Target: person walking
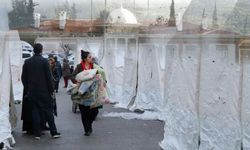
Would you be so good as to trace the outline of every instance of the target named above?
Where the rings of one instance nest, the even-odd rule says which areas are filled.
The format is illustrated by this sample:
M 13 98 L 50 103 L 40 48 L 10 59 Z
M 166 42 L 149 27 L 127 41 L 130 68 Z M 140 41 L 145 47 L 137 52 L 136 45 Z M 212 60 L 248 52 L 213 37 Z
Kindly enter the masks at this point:
M 62 75 L 64 79 L 64 88 L 67 88 L 68 87 L 68 83 L 69 77 L 71 73 L 70 71 L 70 67 L 67 59 L 63 59 L 63 60 Z
M 84 127 L 85 134 L 84 135 L 89 137 L 93 130 L 92 129 L 92 124 L 99 112 L 99 110 L 98 112 L 99 106 L 93 107 L 89 105 L 91 104 L 87 101 L 84 101 L 83 99 L 83 103 L 79 103 L 79 107 L 81 114 L 82 123 Z M 101 68 L 97 65 L 92 63 L 92 56 L 90 52 L 81 50 L 81 59 L 82 59 L 81 63 L 77 65 L 77 66 L 72 74 L 73 81 L 74 79 L 78 73 L 79 73 L 85 70 L 96 69 L 99 71 Z M 104 71 L 101 71 L 98 73 L 102 74 L 102 78 L 106 81 L 106 79 Z
M 70 66 L 70 73 L 72 74 L 74 70 L 74 66 Z
M 55 92 L 58 93 L 59 85 L 60 80 L 62 76 L 62 67 L 60 63 L 57 58 L 57 56 L 54 57 L 55 63 L 55 68 L 59 74 L 59 78 L 60 79 L 56 80 L 55 85 Z
M 49 59 L 50 69 L 52 76 L 52 81 L 51 81 L 54 88 L 55 90 L 55 85 L 58 80 L 59 80 L 60 76 L 60 75 L 58 71 L 55 66 L 55 61 L 53 57 L 52 57 L 50 58 Z M 57 109 L 56 100 L 56 96 L 54 92 L 53 93 L 52 97 L 53 103 L 53 111 L 55 116 L 57 116 Z
M 35 136 L 36 139 L 40 139 L 41 133 L 41 121 L 44 119 L 40 116 L 44 115 L 45 118 L 49 125 L 50 133 L 53 138 L 58 138 L 62 135 L 61 134 L 57 132 L 57 129 L 55 123 L 53 112 L 52 95 L 54 90 L 53 87 L 51 80 L 52 82 L 52 77 L 49 64 L 47 60 L 48 59 L 43 58 L 41 54 L 42 54 L 43 46 L 38 43 L 34 45 L 34 56 L 26 60 L 25 60 L 21 77 L 24 88 L 26 90 L 26 94 L 25 96 L 30 102 L 32 106 L 31 109 L 32 109 L 31 114 L 32 112 L 32 124 L 33 132 Z

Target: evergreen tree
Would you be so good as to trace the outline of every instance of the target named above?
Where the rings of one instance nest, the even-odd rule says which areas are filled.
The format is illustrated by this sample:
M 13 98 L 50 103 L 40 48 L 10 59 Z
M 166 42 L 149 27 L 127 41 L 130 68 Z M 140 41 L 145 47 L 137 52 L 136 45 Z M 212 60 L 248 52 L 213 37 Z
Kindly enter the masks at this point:
M 9 16 L 9 25 L 10 29 L 24 27 L 28 27 L 33 25 L 34 23 L 34 18 L 33 16 L 34 12 L 34 8 L 37 4 L 34 3 L 33 0 L 12 0 L 12 4 L 13 10 L 8 14 Z
M 99 19 L 100 19 L 104 21 L 106 21 L 110 13 L 108 13 L 110 12 L 106 10 L 102 10 L 101 12 L 100 10 Z
M 77 12 L 75 3 L 74 2 L 71 8 L 71 19 L 77 19 Z

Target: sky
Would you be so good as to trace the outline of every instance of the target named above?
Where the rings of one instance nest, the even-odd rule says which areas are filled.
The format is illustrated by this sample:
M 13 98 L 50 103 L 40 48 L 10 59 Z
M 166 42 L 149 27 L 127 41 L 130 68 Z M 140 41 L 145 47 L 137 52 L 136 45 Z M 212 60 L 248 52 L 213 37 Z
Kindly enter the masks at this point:
M 150 8 L 150 12 L 151 18 L 155 18 L 162 15 L 167 17 L 169 14 L 169 8 L 171 4 L 172 0 L 149 0 Z M 39 7 L 37 5 L 36 12 L 43 14 L 47 14 L 45 15 L 51 17 L 55 16 L 55 7 L 61 4 L 67 0 L 35 0 L 33 1 L 39 3 Z M 67 1 L 71 4 L 75 3 L 78 11 L 78 15 L 77 13 L 78 18 L 89 18 L 90 14 L 90 8 L 91 0 L 69 0 Z M 107 0 L 107 8 L 110 12 L 116 8 L 120 7 L 121 4 L 123 4 L 123 7 L 132 11 L 134 11 L 133 7 L 134 1 L 134 0 Z M 146 0 L 135 0 L 136 7 L 136 12 L 134 12 L 139 18 L 144 17 L 147 12 L 147 5 L 148 1 Z M 99 12 L 104 9 L 104 0 L 93 0 L 93 16 L 98 16 Z M 191 0 L 175 0 L 176 11 L 178 12 L 178 9 L 182 7 L 187 7 Z

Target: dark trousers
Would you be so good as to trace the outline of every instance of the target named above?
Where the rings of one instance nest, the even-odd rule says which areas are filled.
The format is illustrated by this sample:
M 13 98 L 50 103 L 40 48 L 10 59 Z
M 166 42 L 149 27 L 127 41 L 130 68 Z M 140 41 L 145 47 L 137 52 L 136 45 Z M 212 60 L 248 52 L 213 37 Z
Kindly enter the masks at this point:
M 81 114 L 82 123 L 84 127 L 85 132 L 91 132 L 92 130 L 92 124 L 98 114 L 99 110 L 98 112 L 98 108 L 92 108 L 91 110 L 89 106 L 79 105 L 79 107 Z
M 60 79 L 59 81 L 55 81 L 55 91 L 58 91 Z
M 67 87 L 68 86 L 68 82 L 69 78 L 67 77 L 63 77 L 64 79 L 64 87 Z
M 32 109 L 32 121 L 33 131 L 35 136 L 40 136 L 41 134 L 41 123 L 45 121 L 46 120 L 48 122 L 50 130 L 50 132 L 52 135 L 56 133 L 57 133 L 57 131 L 54 119 L 52 107 L 46 108 L 48 107 L 42 107 L 34 103 Z

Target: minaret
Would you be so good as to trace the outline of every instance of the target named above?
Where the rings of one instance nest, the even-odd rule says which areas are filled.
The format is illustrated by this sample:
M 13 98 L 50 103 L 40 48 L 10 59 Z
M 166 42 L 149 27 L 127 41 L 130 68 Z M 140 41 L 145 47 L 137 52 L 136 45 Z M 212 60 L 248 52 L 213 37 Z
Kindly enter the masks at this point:
M 215 6 L 214 10 L 213 15 L 212 27 L 214 28 L 218 28 L 219 27 L 218 23 L 217 10 L 217 5 L 215 0 Z
M 205 11 L 205 7 L 203 10 L 202 18 L 201 25 L 200 29 L 203 30 L 207 30 L 208 28 L 207 19 Z
M 170 17 L 168 22 L 168 26 L 176 26 L 176 22 L 175 13 L 174 0 L 172 0 L 172 3 L 170 9 Z

